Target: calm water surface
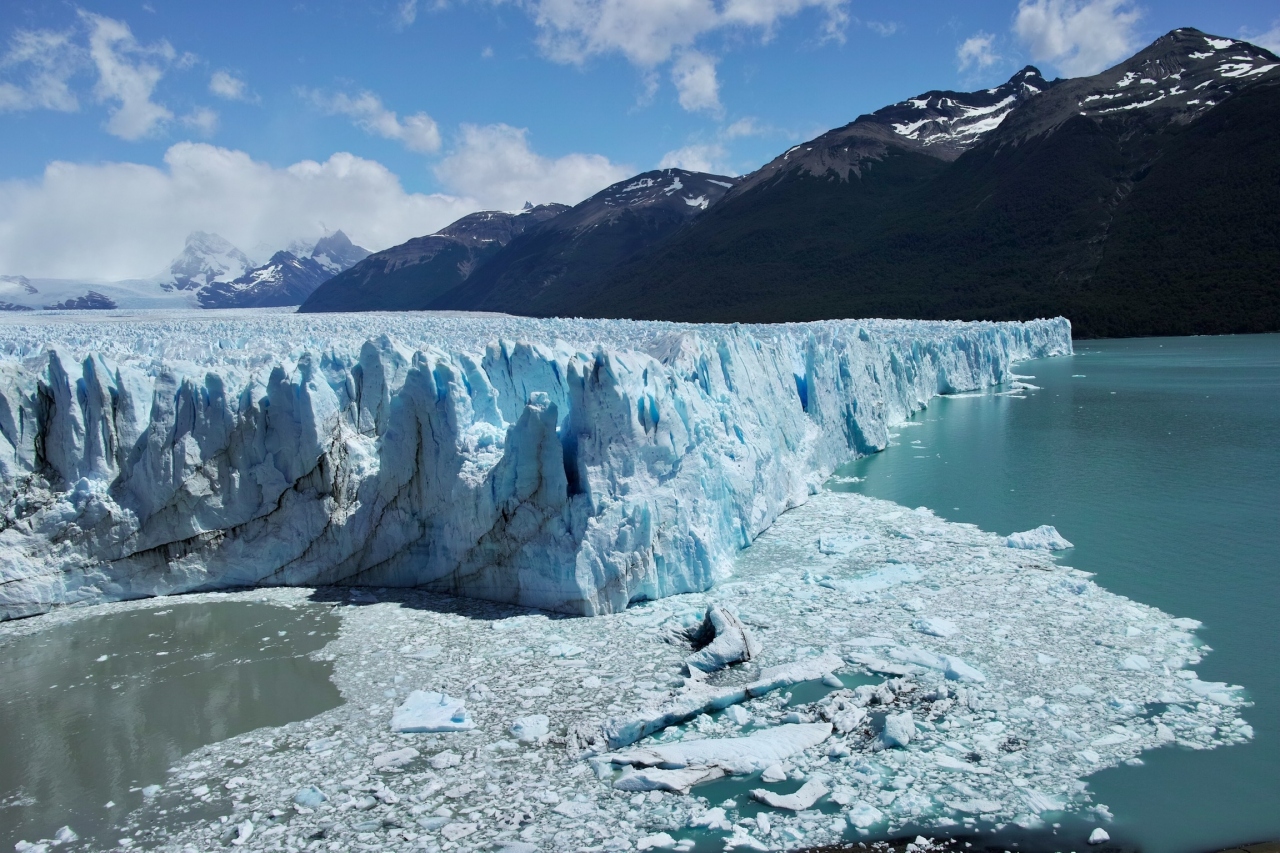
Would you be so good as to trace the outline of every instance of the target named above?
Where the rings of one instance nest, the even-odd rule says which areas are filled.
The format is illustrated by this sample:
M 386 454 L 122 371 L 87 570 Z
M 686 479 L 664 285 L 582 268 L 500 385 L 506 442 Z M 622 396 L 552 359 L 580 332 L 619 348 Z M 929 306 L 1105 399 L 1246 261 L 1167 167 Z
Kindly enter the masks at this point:
M 1199 635 L 1214 649 L 1197 669 L 1201 678 L 1243 684 L 1256 704 L 1244 713 L 1257 734 L 1253 744 L 1198 752 L 1173 747 L 1144 753 L 1145 766 L 1112 768 L 1089 778 L 1097 799 L 1114 811 L 1113 839 L 1156 853 L 1211 850 L 1249 841 L 1280 838 L 1280 335 L 1081 342 L 1074 357 L 1024 363 L 1017 372 L 1036 376 L 1025 399 L 991 396 L 938 400 L 914 419 L 921 425 L 901 429 L 896 445 L 839 471 L 866 479 L 848 489 L 911 506 L 927 506 L 946 518 L 1005 533 L 1051 524 L 1077 546 L 1062 561 L 1097 574 L 1097 581 L 1110 590 L 1205 624 Z
M 166 784 L 168 768 L 193 749 L 254 729 L 304 719 L 339 705 L 340 695 L 329 679 L 330 665 L 306 657 L 335 636 L 339 620 L 323 604 L 289 608 L 256 602 L 175 602 L 160 609 L 139 609 L 86 618 L 0 643 L 0 850 L 12 850 L 16 841 L 51 838 L 59 827 L 67 824 L 94 847 L 112 846 L 120 834 L 111 827 L 143 802 L 143 787 Z

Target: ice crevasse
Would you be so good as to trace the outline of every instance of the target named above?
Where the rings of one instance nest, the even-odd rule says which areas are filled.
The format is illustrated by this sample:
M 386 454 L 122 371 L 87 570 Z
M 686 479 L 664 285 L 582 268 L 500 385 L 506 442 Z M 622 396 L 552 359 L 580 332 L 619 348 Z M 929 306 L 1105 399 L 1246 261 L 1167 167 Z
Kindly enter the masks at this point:
M 419 586 L 442 592 L 586 615 L 619 611 L 635 601 L 706 589 L 731 571 L 733 556 L 786 510 L 805 501 L 839 463 L 887 446 L 887 430 L 938 394 L 979 389 L 1008 379 L 1013 362 L 1071 352 L 1070 326 L 1062 319 L 1015 323 L 843 321 L 757 326 L 416 315 L 279 315 L 250 317 L 39 318 L 0 327 L 0 619 L 38 613 L 62 604 L 251 585 Z

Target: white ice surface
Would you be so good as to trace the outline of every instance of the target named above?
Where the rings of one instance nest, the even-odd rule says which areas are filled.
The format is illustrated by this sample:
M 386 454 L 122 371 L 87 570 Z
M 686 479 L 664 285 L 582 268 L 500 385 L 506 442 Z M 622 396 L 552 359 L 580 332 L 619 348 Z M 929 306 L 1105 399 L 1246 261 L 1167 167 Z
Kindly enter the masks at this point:
M 1055 527 L 1048 525 L 1043 525 L 1033 530 L 1014 533 L 1006 538 L 1007 547 L 1018 549 L 1055 551 L 1068 549 L 1075 546 L 1059 534 Z
M 786 510 L 803 503 L 838 464 L 887 445 L 887 430 L 940 393 L 980 389 L 1008 380 L 1013 361 L 1072 351 L 1066 320 L 1007 323 L 840 321 L 778 326 L 729 326 L 416 314 L 317 315 L 157 313 L 0 318 L 0 501 L 23 509 L 0 531 L 0 618 L 37 613 L 58 605 L 236 586 L 331 584 L 412 587 L 586 615 L 621 611 L 631 603 L 709 588 L 730 575 L 734 556 Z M 854 580 L 866 595 L 908 576 Z
M 1241 716 L 1247 700 L 1239 688 L 1200 680 L 1194 670 L 1204 650 L 1192 631 L 1199 626 L 1111 593 L 1045 552 L 1008 549 L 1001 536 L 862 496 L 824 492 L 786 515 L 737 557 L 734 578 L 712 591 L 676 596 L 591 619 L 561 619 L 508 606 L 408 590 L 380 589 L 338 608 L 341 635 L 316 656 L 330 661 L 345 704 L 308 721 L 253 733 L 204 748 L 176 763 L 164 789 L 186 799 L 146 805 L 120 833 L 158 833 L 164 851 L 217 849 L 225 829 L 280 808 L 289 819 L 274 837 L 249 836 L 245 850 L 300 846 L 322 825 L 326 844 L 400 851 L 481 850 L 518 842 L 544 852 L 614 845 L 664 833 L 679 843 L 711 832 L 727 839 L 743 832 L 768 848 L 815 846 L 837 840 L 836 817 L 853 839 L 891 836 L 907 825 L 969 832 L 1014 820 L 1027 827 L 1057 822 L 1061 812 L 1107 814 L 1092 797 L 1085 777 L 1163 746 L 1203 749 L 1247 741 L 1253 733 Z M 737 762 L 776 762 L 788 787 L 753 776 L 736 778 L 735 804 L 665 791 L 655 782 L 614 787 L 633 768 L 568 748 L 569 735 L 615 717 L 647 717 L 691 688 L 682 672 L 689 647 L 673 641 L 666 626 L 713 604 L 732 605 L 761 640 L 761 659 L 731 668 L 723 677 L 761 680 L 765 669 L 815 661 L 813 680 L 832 658 L 842 675 L 866 673 L 859 656 L 873 653 L 901 670 L 877 683 L 833 691 L 815 702 L 789 704 L 784 689 L 738 700 L 748 719 L 711 709 L 614 752 Z M 475 729 L 454 733 L 394 734 L 387 719 L 410 691 L 425 688 L 465 698 Z M 760 787 L 784 796 L 814 778 L 832 791 L 815 805 L 839 812 L 768 810 L 767 820 L 746 822 L 739 808 Z M 910 556 L 920 575 L 857 601 L 820 581 L 848 578 Z M 0 637 L 99 612 L 164 606 L 144 600 L 68 610 L 0 625 Z M 819 726 L 820 741 L 783 757 L 771 749 L 742 749 L 742 739 Z M 823 554 L 818 539 L 843 528 L 868 531 L 876 542 L 847 556 Z M 951 637 L 924 636 L 914 627 L 919 615 L 901 605 L 918 599 L 959 628 Z M 885 748 L 876 719 L 910 712 L 916 729 L 905 747 Z M 513 717 L 547 716 L 549 738 L 521 745 L 509 733 Z M 306 598 L 305 590 L 272 589 L 194 597 L 259 599 L 286 604 Z M 957 681 L 936 667 L 951 658 L 983 672 L 986 681 Z M 229 815 L 230 824 L 207 819 L 163 833 L 188 808 Z M 294 796 L 311 785 L 328 797 L 307 815 L 293 808 Z M 378 758 L 410 747 L 421 754 L 406 765 L 375 769 Z M 427 645 L 441 650 L 428 660 L 404 653 Z M 1147 659 L 1145 670 L 1121 666 L 1131 655 Z M 1082 849 L 1083 837 L 1062 838 L 1064 849 Z M 914 549 L 921 540 L 937 546 L 923 555 Z M 694 763 L 694 778 L 717 767 Z M 581 649 L 567 658 L 547 651 Z

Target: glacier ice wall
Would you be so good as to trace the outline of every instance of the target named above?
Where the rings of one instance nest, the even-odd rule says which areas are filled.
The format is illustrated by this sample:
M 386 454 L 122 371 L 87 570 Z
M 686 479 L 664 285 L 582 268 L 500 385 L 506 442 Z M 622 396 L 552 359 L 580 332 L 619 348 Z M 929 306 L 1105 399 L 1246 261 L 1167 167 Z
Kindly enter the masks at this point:
M 730 571 L 733 556 L 784 511 L 804 501 L 839 463 L 886 446 L 888 429 L 938 394 L 976 389 L 1006 380 L 1014 361 L 1071 352 L 1070 327 L 1064 319 L 1016 323 L 838 321 L 776 326 L 725 326 L 432 315 L 231 315 L 214 318 L 159 314 L 152 316 L 10 320 L 0 330 L 0 619 L 35 613 L 59 604 L 238 586 L 339 584 L 409 586 L 578 614 L 616 612 L 631 602 L 708 588 Z

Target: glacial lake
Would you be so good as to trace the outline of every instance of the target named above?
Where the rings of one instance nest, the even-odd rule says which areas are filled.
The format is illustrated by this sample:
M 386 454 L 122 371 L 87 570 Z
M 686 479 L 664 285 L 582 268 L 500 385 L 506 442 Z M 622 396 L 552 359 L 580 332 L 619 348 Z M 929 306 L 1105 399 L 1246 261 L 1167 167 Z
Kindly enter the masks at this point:
M 121 833 L 113 827 L 144 802 L 144 788 L 166 784 L 169 768 L 195 748 L 249 731 L 311 717 L 338 705 L 342 699 L 329 677 L 331 665 L 307 657 L 335 636 L 339 621 L 328 606 L 316 604 L 294 607 L 239 601 L 185 601 L 179 598 L 154 606 L 92 615 L 0 641 L 0 849 L 11 851 L 19 840 L 49 839 L 65 824 L 96 849 L 114 846 Z
M 862 482 L 835 486 L 912 506 L 927 506 L 944 518 L 1007 534 L 1051 523 L 1076 546 L 1061 561 L 1092 573 L 1103 587 L 1173 614 L 1203 621 L 1199 635 L 1214 649 L 1196 669 L 1201 678 L 1244 685 L 1254 706 L 1243 714 L 1256 731 L 1253 743 L 1207 751 L 1166 748 L 1143 754 L 1144 766 L 1120 766 L 1089 777 L 1096 801 L 1108 805 L 1116 818 L 1107 828 L 1115 842 L 1151 853 L 1209 851 L 1252 841 L 1280 839 L 1280 511 L 1280 335 L 1078 341 L 1074 357 L 1025 362 L 1016 369 L 1042 390 L 1026 391 L 1024 398 L 990 395 L 938 399 L 913 419 L 886 451 L 846 466 L 837 474 L 865 478 Z

